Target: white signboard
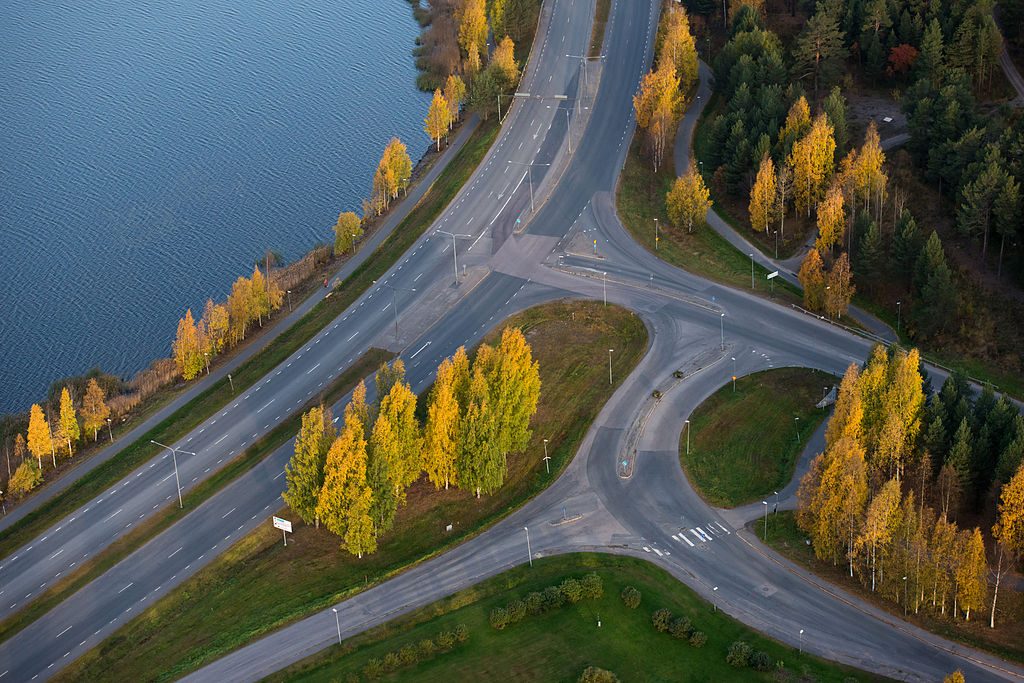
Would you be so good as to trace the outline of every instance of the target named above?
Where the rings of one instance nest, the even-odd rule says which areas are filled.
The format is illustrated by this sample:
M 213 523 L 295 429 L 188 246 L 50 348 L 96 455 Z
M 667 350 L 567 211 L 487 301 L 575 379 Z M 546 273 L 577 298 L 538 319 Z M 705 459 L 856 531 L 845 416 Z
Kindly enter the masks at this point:
M 292 525 L 290 521 L 274 516 L 272 518 L 274 527 L 290 533 L 292 532 Z
M 779 275 L 779 271 L 774 271 L 774 272 L 767 274 L 766 279 L 770 280 L 778 276 Z

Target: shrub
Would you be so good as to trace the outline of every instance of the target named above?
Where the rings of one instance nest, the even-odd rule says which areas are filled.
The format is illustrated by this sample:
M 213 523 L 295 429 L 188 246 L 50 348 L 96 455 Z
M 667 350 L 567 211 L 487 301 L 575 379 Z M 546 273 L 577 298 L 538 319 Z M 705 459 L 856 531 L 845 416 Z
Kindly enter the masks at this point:
M 652 615 L 652 623 L 656 630 L 660 632 L 667 632 L 670 627 L 673 616 L 670 610 L 662 608 L 655 611 Z
M 437 647 L 433 640 L 429 639 L 424 639 L 419 642 L 417 646 L 420 658 L 423 660 L 429 659 L 436 653 Z
M 469 637 L 469 633 L 468 628 L 465 624 L 460 623 L 455 627 L 454 632 L 454 636 L 457 642 L 462 643 L 467 641 Z
M 752 654 L 752 650 L 749 644 L 743 641 L 735 641 L 730 645 L 726 659 L 727 663 L 736 668 L 743 668 L 749 665 Z
M 576 579 L 568 578 L 563 581 L 560 586 L 560 591 L 568 602 L 573 604 L 578 602 L 584 597 L 582 585 Z
M 765 672 L 770 671 L 773 667 L 773 662 L 769 654 L 763 651 L 756 651 L 750 658 L 750 665 L 756 670 L 760 672 Z
M 451 648 L 456 641 L 456 637 L 454 633 L 445 631 L 438 634 L 437 639 L 437 644 L 440 650 L 447 650 Z
M 621 598 L 626 607 L 630 609 L 636 609 L 639 605 L 641 601 L 641 594 L 639 590 L 631 586 L 626 586 L 621 593 Z
M 618 683 L 619 679 L 614 673 L 594 666 L 588 666 L 582 673 L 578 679 L 578 683 Z
M 544 599 L 541 593 L 536 591 L 528 594 L 525 600 L 525 604 L 528 614 L 533 615 L 540 615 L 544 610 Z
M 542 593 L 544 606 L 545 610 L 548 610 L 560 607 L 564 604 L 566 599 L 561 589 L 557 586 L 547 586 Z
M 502 630 L 509 624 L 509 615 L 507 609 L 500 607 L 496 607 L 490 611 L 490 623 L 492 627 L 498 630 Z
M 694 631 L 691 635 L 689 641 L 691 645 L 696 648 L 700 648 L 704 646 L 707 642 L 707 638 L 706 634 L 702 631 Z
M 409 666 L 418 662 L 418 653 L 416 647 L 410 643 L 409 645 L 403 646 L 398 652 L 398 656 L 400 661 L 403 666 Z
M 373 680 L 382 676 L 385 671 L 382 661 L 376 657 L 368 661 L 363 668 L 362 674 L 368 679 Z
M 526 615 L 526 604 L 521 600 L 516 599 L 509 603 L 506 609 L 508 615 L 509 623 L 517 623 L 523 619 Z
M 684 616 L 672 620 L 669 629 L 670 634 L 674 637 L 681 640 L 688 640 L 693 630 L 690 620 Z
M 401 662 L 397 653 L 393 651 L 386 654 L 383 659 L 383 666 L 386 672 L 391 672 L 396 670 L 401 666 Z
M 603 594 L 603 581 L 599 575 L 592 572 L 583 577 L 581 584 L 584 596 L 589 599 L 599 599 Z
M 359 678 L 357 674 L 351 672 L 346 675 L 345 679 L 345 683 L 359 683 Z

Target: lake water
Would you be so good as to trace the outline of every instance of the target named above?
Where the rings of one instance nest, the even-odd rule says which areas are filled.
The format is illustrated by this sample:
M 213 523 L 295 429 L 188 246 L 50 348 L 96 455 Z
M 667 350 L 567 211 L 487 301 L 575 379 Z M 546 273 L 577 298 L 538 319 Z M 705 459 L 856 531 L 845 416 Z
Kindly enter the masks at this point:
M 430 144 L 421 128 L 428 97 L 416 91 L 412 50 L 418 30 L 406 0 L 4 0 L 0 5 L 0 260 L 0 412 L 24 409 L 42 395 L 52 379 L 95 367 L 127 376 L 169 351 L 177 320 L 189 305 L 195 314 L 208 296 L 222 297 L 238 275 L 250 273 L 254 260 L 269 247 L 293 260 L 318 241 L 326 241 L 339 209 L 358 210 L 383 146 L 393 134 L 406 141 L 414 159 Z

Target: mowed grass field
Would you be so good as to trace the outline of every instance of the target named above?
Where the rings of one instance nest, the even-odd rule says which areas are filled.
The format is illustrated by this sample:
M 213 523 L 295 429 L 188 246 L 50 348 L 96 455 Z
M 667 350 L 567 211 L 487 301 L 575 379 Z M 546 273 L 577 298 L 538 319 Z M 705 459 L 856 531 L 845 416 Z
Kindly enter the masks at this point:
M 333 647 L 267 680 L 312 683 L 368 679 L 361 672 L 368 661 L 463 624 L 468 627 L 469 639 L 445 653 L 384 675 L 382 681 L 576 681 L 586 666 L 597 666 L 613 672 L 623 681 L 866 681 L 882 679 L 803 654 L 759 635 L 718 611 L 665 571 L 639 559 L 607 555 L 575 554 L 535 561 L 534 568 L 520 567 Z M 578 578 L 593 571 L 603 578 L 604 597 L 559 608 L 538 616 L 529 616 L 499 632 L 488 624 L 490 610 L 569 577 Z M 700 649 L 652 628 L 651 612 L 663 607 L 690 619 L 694 628 L 707 634 L 707 644 Z M 783 670 L 767 672 L 731 668 L 724 659 L 730 643 L 743 639 L 756 650 L 764 650 Z M 637 609 L 626 608 L 619 595 L 627 584 L 640 590 L 642 598 Z
M 685 427 L 680 436 L 680 458 L 683 468 L 694 487 L 709 503 L 721 507 L 733 507 L 754 501 L 786 485 L 792 477 L 796 463 L 805 441 L 827 415 L 826 411 L 814 407 L 824 394 L 824 388 L 838 382 L 837 378 L 823 372 L 801 368 L 778 368 L 738 378 L 734 390 L 731 382 L 707 398 L 690 416 L 690 448 L 687 456 Z M 797 441 L 797 424 L 802 438 Z
M 513 316 L 487 338 L 494 343 L 505 325 L 521 327 L 540 365 L 542 389 L 531 441 L 525 452 L 509 456 L 507 482 L 495 495 L 478 499 L 458 489 L 437 491 L 424 477 L 410 488 L 407 505 L 399 510 L 393 529 L 379 540 L 379 552 L 360 560 L 339 549 L 339 540 L 327 532 L 302 525 L 294 514 L 284 513 L 295 522 L 295 531 L 285 549 L 279 532 L 268 524 L 245 537 L 209 566 L 147 610 L 59 675 L 60 680 L 171 680 L 267 632 L 357 592 L 477 532 L 519 506 L 552 482 L 572 457 L 592 421 L 621 379 L 627 377 L 647 349 L 647 331 L 641 320 L 628 310 L 595 302 L 565 301 L 539 306 Z M 608 386 L 607 348 L 617 349 L 612 361 L 616 385 Z M 551 474 L 545 474 L 542 439 L 548 438 Z M 455 527 L 451 534 L 444 531 L 449 522 Z

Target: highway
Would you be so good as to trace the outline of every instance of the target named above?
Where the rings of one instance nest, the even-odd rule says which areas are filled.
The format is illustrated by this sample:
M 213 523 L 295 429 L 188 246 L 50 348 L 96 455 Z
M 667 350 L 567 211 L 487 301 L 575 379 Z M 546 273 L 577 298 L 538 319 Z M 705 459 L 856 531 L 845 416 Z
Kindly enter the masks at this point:
M 695 495 L 679 469 L 677 447 L 682 420 L 732 372 L 720 363 L 694 375 L 667 395 L 638 441 L 638 457 L 631 478 L 619 477 L 618 456 L 641 403 L 677 368 L 691 366 L 698 358 L 737 356 L 743 373 L 780 365 L 807 365 L 837 373 L 866 356 L 870 343 L 821 321 L 682 272 L 658 260 L 631 240 L 615 216 L 612 192 L 633 131 L 631 96 L 650 59 L 658 2 L 615 2 L 609 22 L 600 84 L 585 132 L 570 158 L 565 149 L 566 116 L 546 97 L 577 93 L 581 67 L 565 55 L 583 53 L 589 40 L 592 4 L 581 0 L 547 2 L 531 64 L 520 88 L 534 96 L 517 100 L 492 151 L 435 227 L 470 236 L 457 242 L 467 281 L 452 288 L 451 238 L 431 231 L 382 280 L 396 292 L 402 324 L 395 339 L 391 289 L 376 286 L 301 350 L 179 445 L 198 455 L 179 458 L 183 485 L 192 486 L 311 396 L 372 344 L 404 351 L 414 389 L 424 389 L 436 364 L 461 344 L 472 343 L 517 309 L 565 296 L 606 297 L 639 313 L 651 331 L 650 353 L 604 408 L 567 472 L 533 502 L 469 543 L 338 606 L 349 635 L 526 560 L 522 526 L 529 525 L 535 550 L 542 554 L 588 549 L 635 554 L 658 563 L 707 597 L 713 597 L 730 614 L 792 645 L 800 629 L 806 629 L 805 649 L 899 678 L 935 680 L 960 665 L 972 680 L 1022 679 L 1020 670 L 914 630 L 808 578 L 765 553 Z M 16 680 L 46 679 L 204 565 L 278 507 L 289 443 L 163 534 L 0 646 L 0 676 Z M 168 460 L 160 457 L 1 565 L 3 616 L 70 566 L 102 548 L 176 495 Z M 328 610 L 280 631 L 196 673 L 196 680 L 253 680 L 333 642 L 333 614 Z M 567 250 L 584 231 L 598 241 L 597 255 L 573 254 Z M 532 179 L 539 207 L 531 217 L 525 164 L 536 164 Z M 552 525 L 564 506 L 584 517 L 574 524 Z

